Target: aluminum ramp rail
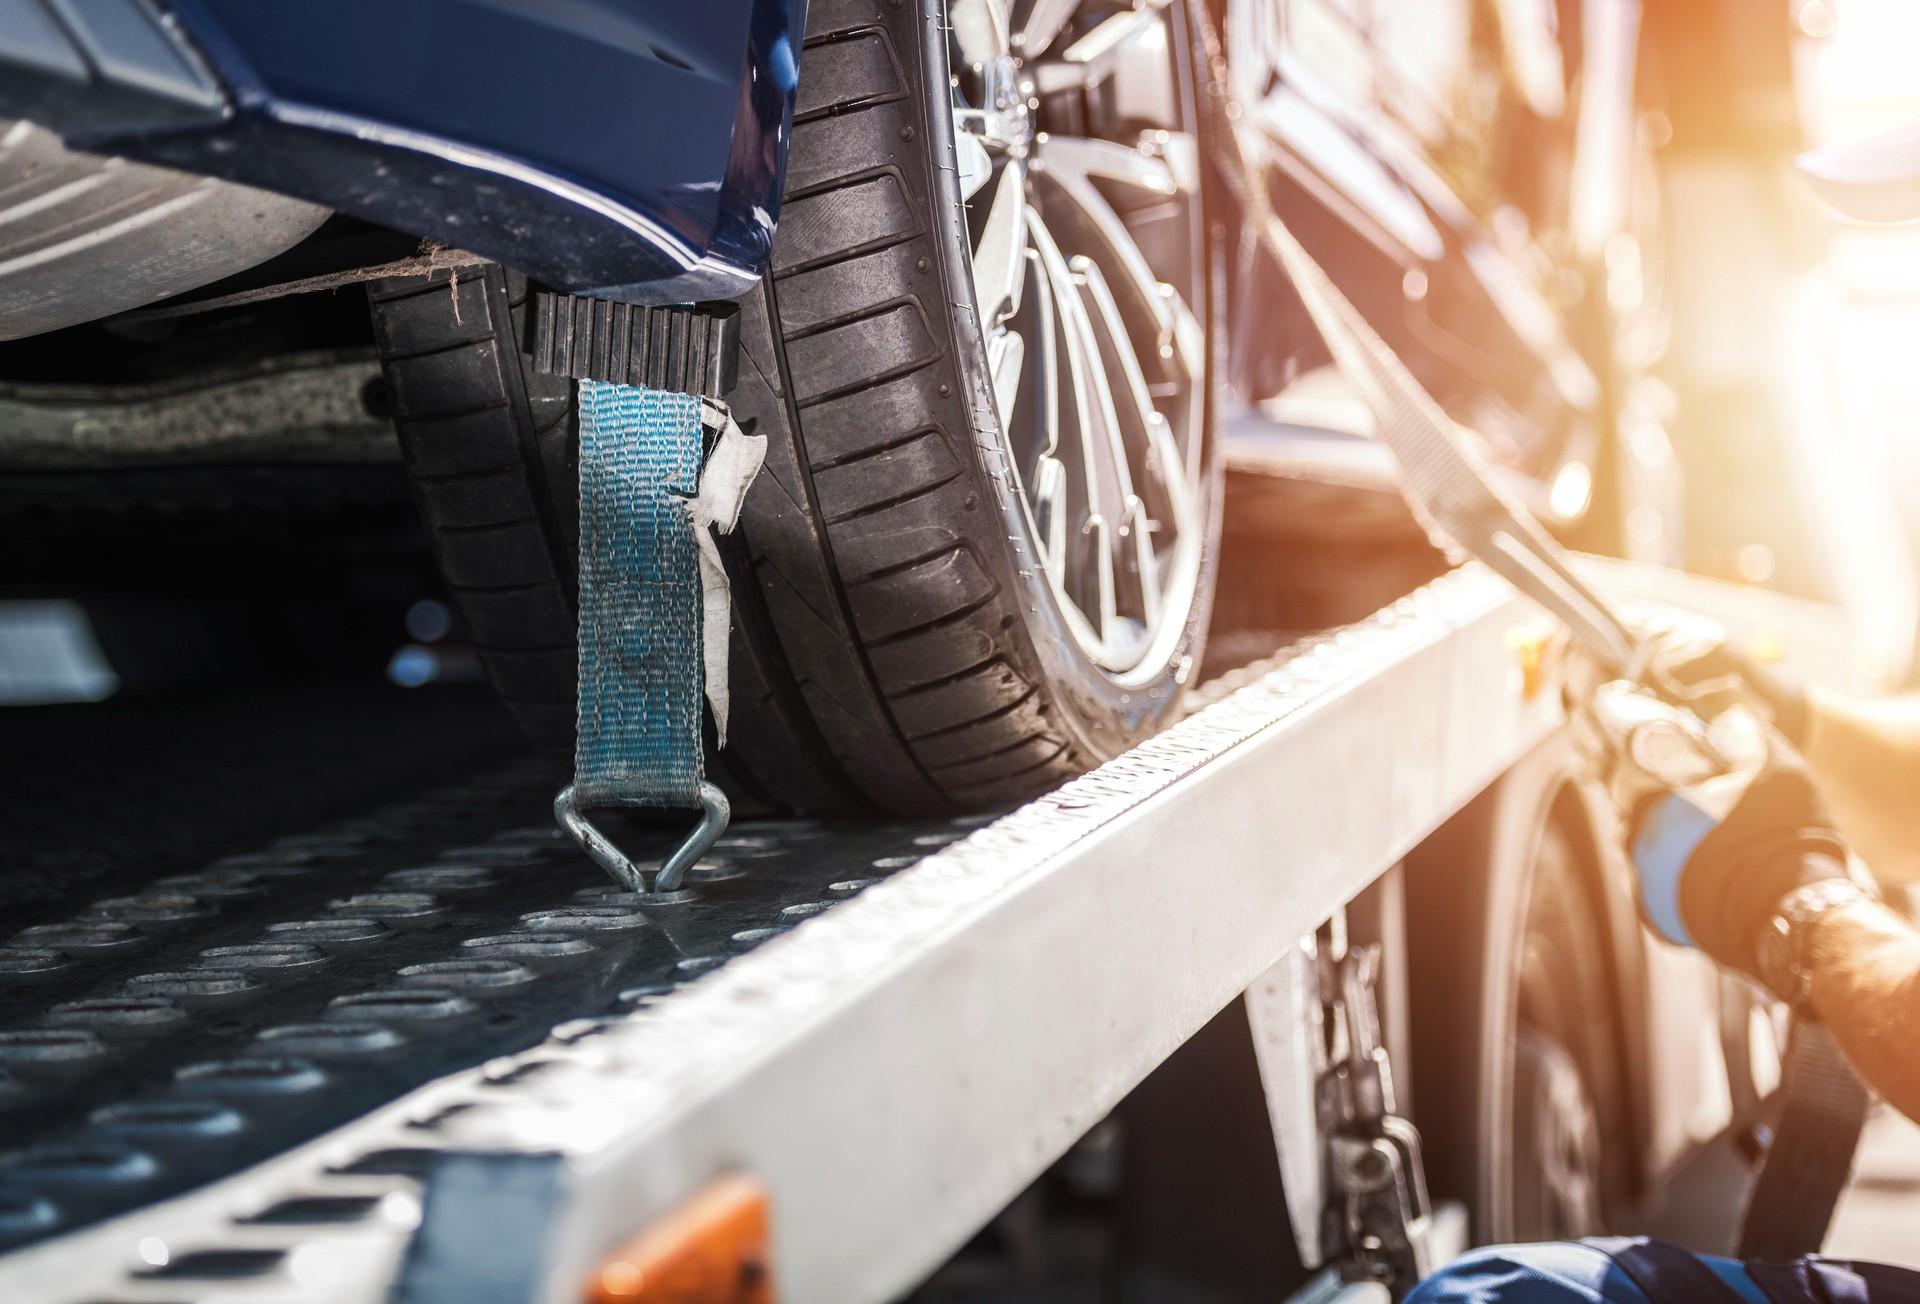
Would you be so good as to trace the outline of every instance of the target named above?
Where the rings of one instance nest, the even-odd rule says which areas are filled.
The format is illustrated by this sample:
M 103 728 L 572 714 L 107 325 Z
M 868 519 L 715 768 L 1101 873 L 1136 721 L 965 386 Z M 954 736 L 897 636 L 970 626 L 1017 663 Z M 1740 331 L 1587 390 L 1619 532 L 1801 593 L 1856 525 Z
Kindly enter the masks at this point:
M 1519 650 L 1544 619 L 1500 579 L 1468 567 L 1355 625 L 1303 643 L 1211 690 L 1218 698 L 1152 741 L 735 958 L 620 1015 L 563 1024 L 535 1050 L 443 1078 L 324 1136 L 231 1177 L 0 1258 L 0 1298 L 40 1301 L 296 1301 L 461 1300 L 574 1300 L 602 1257 L 720 1173 L 744 1171 L 770 1191 L 776 1280 L 786 1301 L 856 1304 L 893 1298 L 939 1264 L 1298 938 L 1345 903 L 1552 730 L 1562 715 L 1557 691 L 1523 672 Z M 257 1218 L 263 1209 L 334 1196 L 342 1221 L 301 1223 Z M 653 918 L 672 933 L 672 907 L 653 907 Z

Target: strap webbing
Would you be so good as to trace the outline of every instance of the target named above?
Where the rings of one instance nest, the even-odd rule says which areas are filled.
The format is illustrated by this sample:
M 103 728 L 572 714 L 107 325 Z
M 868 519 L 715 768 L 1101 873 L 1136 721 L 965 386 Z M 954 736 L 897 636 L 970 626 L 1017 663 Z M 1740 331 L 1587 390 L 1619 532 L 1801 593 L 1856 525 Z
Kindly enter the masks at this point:
M 1670 1244 L 1638 1238 L 1591 1238 L 1583 1242 L 1607 1255 L 1652 1304 L 1744 1304 L 1739 1295 L 1694 1254 Z
M 702 765 L 702 588 L 695 538 L 684 504 L 698 489 L 701 467 L 701 400 L 697 397 L 592 381 L 579 382 L 578 719 L 574 783 L 580 805 L 698 808 Z
M 1781 1263 L 1751 1263 L 1745 1266 L 1748 1274 L 1773 1304 L 1920 1304 L 1920 1272 L 1892 1265 L 1852 1262 L 1812 1257 Z
M 1782 1260 L 1819 1252 L 1838 1200 L 1850 1177 L 1854 1154 L 1871 1100 L 1823 1026 L 1796 1018 L 1782 1065 L 1781 1108 L 1774 1136 L 1748 1200 L 1736 1255 L 1743 1259 Z

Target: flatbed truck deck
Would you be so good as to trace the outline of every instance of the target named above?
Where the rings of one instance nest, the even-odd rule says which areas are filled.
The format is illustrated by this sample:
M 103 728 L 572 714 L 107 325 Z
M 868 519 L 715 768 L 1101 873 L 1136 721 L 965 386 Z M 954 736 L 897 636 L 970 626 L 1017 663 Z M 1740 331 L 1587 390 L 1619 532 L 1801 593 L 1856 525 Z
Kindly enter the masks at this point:
M 855 1304 L 901 1297 L 960 1248 L 1210 1020 L 1564 722 L 1550 623 L 1502 580 L 1467 566 L 1345 628 L 1304 638 L 1202 687 L 1183 722 L 1119 758 L 1000 818 L 866 825 L 742 821 L 679 894 L 621 894 L 542 817 L 550 795 L 528 765 L 490 769 L 433 793 L 285 836 L 211 866 L 186 867 L 0 946 L 13 1017 L 1 1043 L 13 1117 L 29 1121 L 1 1162 L 0 1298 L 39 1301 L 429 1301 L 581 1298 L 607 1256 L 724 1177 L 748 1181 L 770 1216 L 771 1272 L 781 1299 Z M 1261 1066 L 1279 1127 L 1291 1050 L 1265 1045 Z M 1673 581 L 1614 565 L 1614 589 L 1672 592 Z

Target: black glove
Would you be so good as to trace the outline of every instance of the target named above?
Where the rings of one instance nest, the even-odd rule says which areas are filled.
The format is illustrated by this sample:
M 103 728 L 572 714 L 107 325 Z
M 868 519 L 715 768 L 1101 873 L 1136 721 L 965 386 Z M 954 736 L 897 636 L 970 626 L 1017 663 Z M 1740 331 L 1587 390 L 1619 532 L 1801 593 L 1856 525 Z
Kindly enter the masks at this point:
M 1708 720 L 1735 703 L 1755 707 L 1794 748 L 1804 747 L 1811 713 L 1806 686 L 1789 672 L 1767 665 L 1734 647 L 1720 630 L 1704 627 L 1674 630 L 1655 636 L 1644 679 L 1657 692 Z
M 1847 850 L 1801 757 L 1777 731 L 1755 728 L 1755 745 L 1745 763 L 1732 772 L 1644 802 L 1633 841 L 1633 858 L 1641 879 L 1641 905 L 1648 922 L 1671 941 L 1696 946 L 1720 964 L 1757 976 L 1756 945 L 1782 897 L 1798 886 L 1822 878 L 1847 877 Z

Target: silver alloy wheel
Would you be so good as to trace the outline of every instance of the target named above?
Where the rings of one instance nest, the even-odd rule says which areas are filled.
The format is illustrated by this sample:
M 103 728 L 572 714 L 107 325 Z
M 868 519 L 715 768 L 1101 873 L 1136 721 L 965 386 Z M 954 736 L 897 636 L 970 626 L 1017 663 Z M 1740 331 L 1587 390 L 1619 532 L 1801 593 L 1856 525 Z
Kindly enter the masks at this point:
M 1135 7 L 1086 0 L 950 0 L 956 151 L 970 234 L 974 289 L 1004 445 L 1033 547 L 1069 628 L 1084 654 L 1123 685 L 1153 681 L 1178 651 L 1198 586 L 1205 529 L 1206 332 L 1192 305 L 1203 300 L 1205 267 L 1194 122 L 1178 12 L 1162 0 Z

